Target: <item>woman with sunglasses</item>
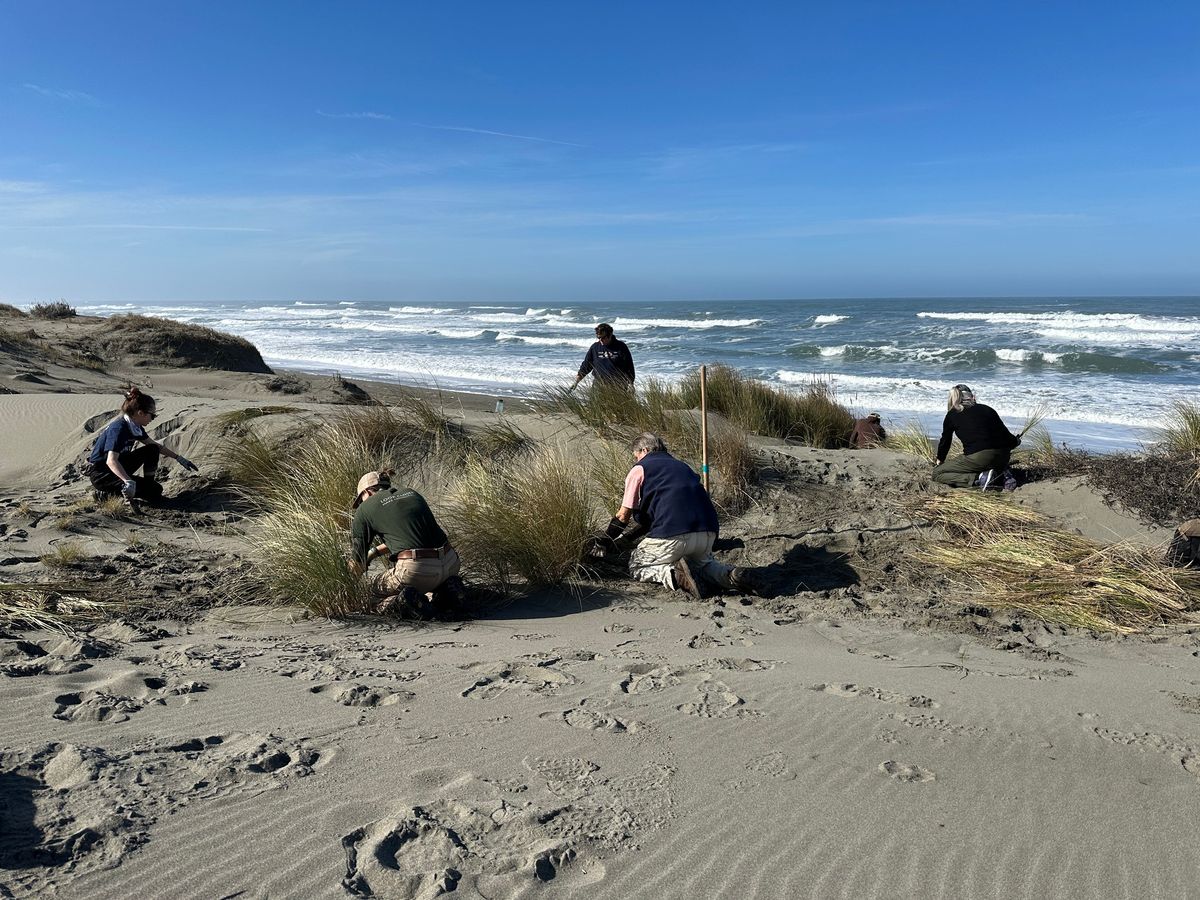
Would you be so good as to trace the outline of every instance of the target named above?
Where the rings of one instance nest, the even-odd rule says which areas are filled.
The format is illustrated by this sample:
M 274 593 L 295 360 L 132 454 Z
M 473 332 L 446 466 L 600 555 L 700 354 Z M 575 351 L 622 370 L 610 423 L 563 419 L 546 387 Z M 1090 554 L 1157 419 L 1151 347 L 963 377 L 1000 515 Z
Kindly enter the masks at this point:
M 187 459 L 152 439 L 145 429 L 157 415 L 155 399 L 131 386 L 121 406 L 121 416 L 107 425 L 96 440 L 89 457 L 89 476 L 97 496 L 122 495 L 129 503 L 135 499 L 156 500 L 162 497 L 162 489 L 155 477 L 161 453 L 173 458 L 185 469 L 197 472 L 197 467 Z M 141 469 L 142 475 L 135 475 Z

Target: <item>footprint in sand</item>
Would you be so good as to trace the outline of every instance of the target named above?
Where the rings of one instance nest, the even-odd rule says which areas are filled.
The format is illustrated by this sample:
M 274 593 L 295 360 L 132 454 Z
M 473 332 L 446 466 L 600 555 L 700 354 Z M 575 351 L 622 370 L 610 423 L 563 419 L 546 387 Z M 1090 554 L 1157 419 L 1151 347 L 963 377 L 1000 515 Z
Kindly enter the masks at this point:
M 760 773 L 779 780 L 793 780 L 797 777 L 796 773 L 789 768 L 787 754 L 781 751 L 776 751 L 750 759 L 745 765 L 745 768 L 750 771 Z
M 863 697 L 881 702 L 889 703 L 908 707 L 932 709 L 940 707 L 938 703 L 927 697 L 904 695 L 869 686 L 862 686 L 851 683 L 833 684 L 820 683 L 811 686 L 811 690 L 821 692 L 848 699 L 855 699 Z
M 933 782 L 936 774 L 918 765 L 901 763 L 891 760 L 879 764 L 878 770 L 892 779 L 904 783 L 913 784 Z
M 727 685 L 706 673 L 702 673 L 702 682 L 697 688 L 701 698 L 694 702 L 680 705 L 676 709 L 687 714 L 701 718 L 760 718 L 764 713 L 746 708 L 744 699 L 739 696 Z
M 129 716 L 152 704 L 165 705 L 168 698 L 207 691 L 207 686 L 203 682 L 193 681 L 173 683 L 166 678 L 129 673 L 110 680 L 100 688 L 62 693 L 53 698 L 57 707 L 51 716 L 62 721 L 115 723 L 127 721 Z
M 337 697 L 337 702 L 345 706 L 373 708 L 411 702 L 416 696 L 411 691 L 390 691 L 359 684 L 354 684 L 342 691 Z
M 577 679 L 570 674 L 554 667 L 553 663 L 560 661 L 560 657 L 552 656 L 538 661 L 509 663 L 505 662 L 486 662 L 464 666 L 467 671 L 482 669 L 485 673 L 476 680 L 474 684 L 461 692 L 460 697 L 487 700 L 504 697 L 514 690 L 543 694 L 555 693 L 561 687 L 577 684 Z

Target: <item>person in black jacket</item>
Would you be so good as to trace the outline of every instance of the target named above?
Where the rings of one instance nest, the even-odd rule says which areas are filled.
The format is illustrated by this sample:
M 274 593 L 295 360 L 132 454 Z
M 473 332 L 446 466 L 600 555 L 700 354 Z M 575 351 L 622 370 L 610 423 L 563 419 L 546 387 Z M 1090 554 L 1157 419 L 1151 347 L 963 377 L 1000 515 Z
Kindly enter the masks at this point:
M 595 382 L 630 387 L 632 386 L 635 378 L 635 368 L 628 346 L 623 342 L 615 338 L 612 326 L 606 323 L 601 323 L 594 328 L 597 340 L 589 349 L 578 371 L 575 383 L 577 384 L 590 373 L 593 373 Z
M 976 402 L 974 393 L 967 385 L 957 384 L 949 391 L 948 408 L 936 454 L 937 463 L 933 471 L 933 480 L 954 487 L 967 488 L 978 482 L 980 474 L 985 474 L 981 486 L 985 488 L 1007 470 L 1012 449 L 1020 444 L 1020 438 L 1010 432 L 993 408 Z M 963 455 L 951 459 L 946 459 L 955 435 L 963 444 Z

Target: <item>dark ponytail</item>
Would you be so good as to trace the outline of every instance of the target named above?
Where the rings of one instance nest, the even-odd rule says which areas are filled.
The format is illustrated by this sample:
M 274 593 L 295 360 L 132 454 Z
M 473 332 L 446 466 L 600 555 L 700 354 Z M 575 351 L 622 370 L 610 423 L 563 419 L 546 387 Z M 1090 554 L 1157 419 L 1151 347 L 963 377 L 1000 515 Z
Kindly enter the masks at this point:
M 153 411 L 157 405 L 154 398 L 142 392 L 135 386 L 131 385 L 125 395 L 124 401 L 121 406 L 121 414 L 143 413 Z

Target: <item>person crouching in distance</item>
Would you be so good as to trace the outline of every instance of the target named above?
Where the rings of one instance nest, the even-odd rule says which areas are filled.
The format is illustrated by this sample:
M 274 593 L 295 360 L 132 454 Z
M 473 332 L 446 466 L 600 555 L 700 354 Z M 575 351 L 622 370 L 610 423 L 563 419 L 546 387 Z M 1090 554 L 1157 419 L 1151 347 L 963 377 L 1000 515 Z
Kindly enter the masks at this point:
M 698 476 L 687 464 L 671 456 L 661 436 L 644 432 L 630 446 L 635 464 L 626 477 L 624 494 L 613 525 L 629 523 L 636 513 L 648 528 L 647 535 L 632 552 L 629 563 L 631 575 L 638 581 L 654 581 L 698 599 L 704 596 L 704 582 L 742 593 L 758 593 L 760 586 L 753 570 L 741 567 L 731 568 L 713 559 L 712 550 L 720 528 L 716 511 Z
M 391 482 L 392 469 L 365 473 L 358 482 L 351 528 L 351 571 L 363 574 L 376 556 L 386 557 L 392 566 L 375 580 L 375 589 L 383 598 L 377 612 L 431 618 L 462 616 L 466 596 L 465 585 L 459 576 L 460 560 L 423 496 L 414 490 L 395 487 Z
M 149 435 L 146 429 L 157 416 L 155 399 L 132 386 L 124 397 L 119 416 L 105 427 L 94 443 L 88 459 L 88 474 L 97 499 L 107 496 L 121 496 L 132 509 L 138 501 L 156 502 L 162 498 L 162 487 L 155 478 L 161 455 L 174 459 L 184 468 L 195 473 L 199 468 L 185 457 L 161 444 Z
M 976 485 L 985 490 L 1002 480 L 1005 490 L 1013 490 L 1017 483 L 1009 468 L 1011 451 L 1021 443 L 1021 438 L 1011 433 L 993 408 L 977 402 L 974 392 L 966 384 L 957 384 L 948 393 L 948 408 L 936 454 L 936 462 L 932 474 L 933 480 L 952 487 L 967 488 Z M 962 456 L 947 459 L 953 439 L 956 435 L 964 447 Z

